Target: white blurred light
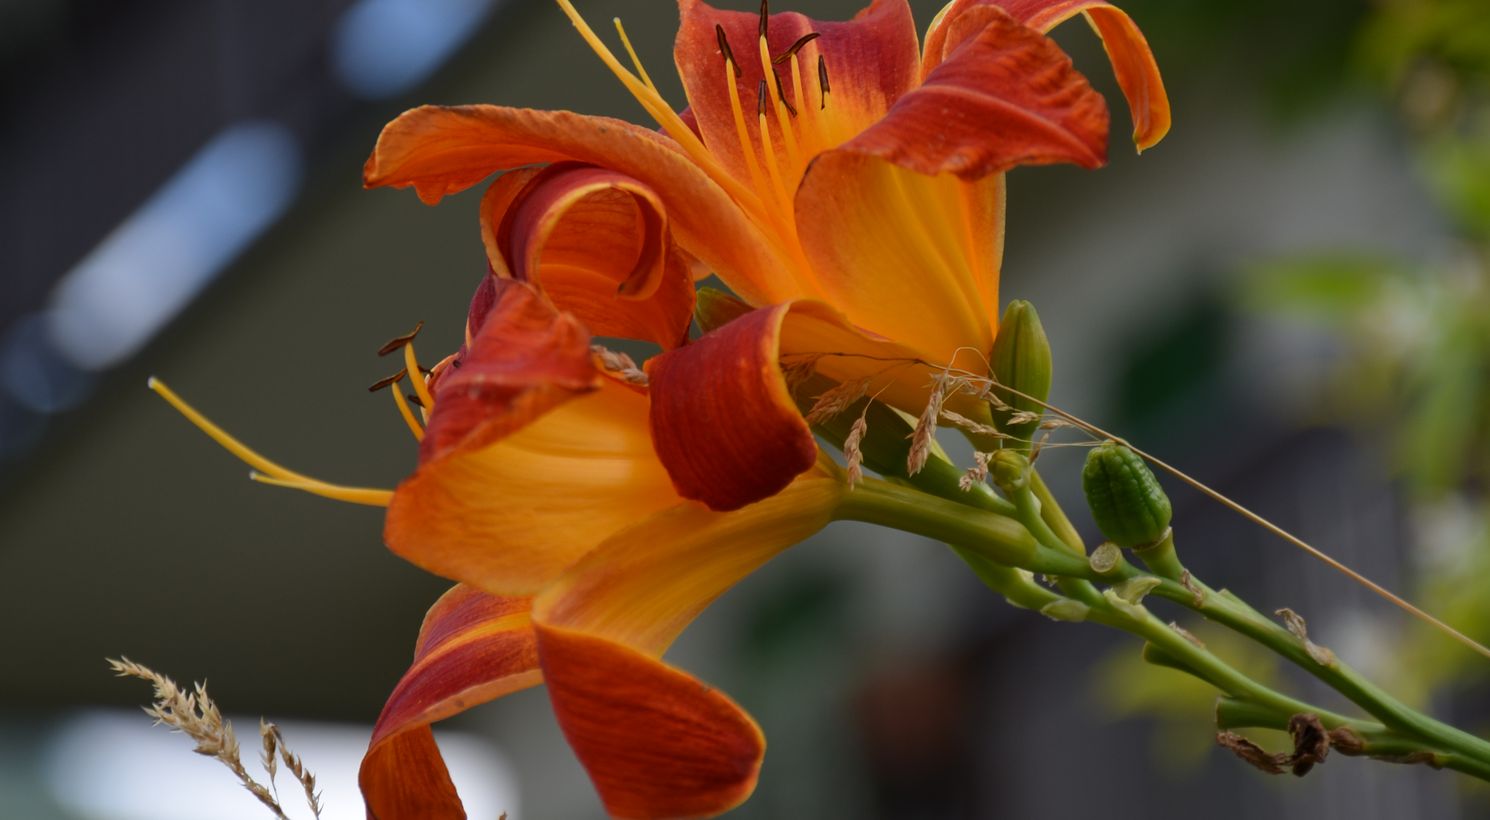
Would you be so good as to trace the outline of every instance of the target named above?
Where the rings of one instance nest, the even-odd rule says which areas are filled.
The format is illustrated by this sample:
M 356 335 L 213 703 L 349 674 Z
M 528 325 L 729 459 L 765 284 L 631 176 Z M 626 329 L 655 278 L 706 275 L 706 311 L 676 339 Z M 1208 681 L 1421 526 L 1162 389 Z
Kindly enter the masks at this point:
M 98 710 L 79 713 L 63 722 L 47 744 L 42 771 L 53 798 L 66 809 L 88 820 L 262 820 L 267 812 L 222 763 L 193 753 L 191 739 L 154 725 L 138 710 Z M 357 770 L 371 733 L 370 728 L 301 722 L 279 722 L 286 743 L 314 774 L 323 796 L 323 820 L 364 820 L 365 812 L 357 782 Z M 490 743 L 471 735 L 436 731 L 437 739 L 470 818 L 496 818 L 503 812 L 518 817 L 517 791 L 511 767 Z M 259 748 L 256 718 L 233 719 L 244 764 L 260 783 L 269 784 L 256 761 Z M 298 782 L 281 767 L 278 775 L 280 802 L 290 817 L 309 817 Z
M 435 71 L 472 33 L 495 4 L 495 0 L 362 0 L 342 14 L 333 35 L 333 64 L 338 77 L 350 90 L 363 97 L 375 99 L 396 95 L 412 89 Z
M 116 364 L 138 350 L 227 264 L 286 209 L 298 187 L 301 171 L 300 148 L 286 127 L 266 122 L 245 122 L 226 129 L 207 144 L 160 189 L 58 283 L 49 312 L 49 336 L 58 349 L 72 364 L 95 371 Z

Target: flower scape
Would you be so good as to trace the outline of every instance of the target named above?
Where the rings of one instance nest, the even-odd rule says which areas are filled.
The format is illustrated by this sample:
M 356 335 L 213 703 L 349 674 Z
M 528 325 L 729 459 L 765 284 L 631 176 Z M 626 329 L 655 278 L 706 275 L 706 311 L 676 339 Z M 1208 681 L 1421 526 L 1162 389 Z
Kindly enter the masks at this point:
M 425 370 L 409 334 L 385 345 L 406 367 L 374 387 L 387 389 L 419 444 L 417 466 L 393 491 L 329 485 L 279 466 L 238 443 L 156 380 L 151 387 L 256 471 L 258 480 L 386 509 L 385 544 L 400 557 L 457 583 L 426 615 L 411 665 L 380 714 L 359 777 L 370 818 L 464 817 L 429 725 L 487 701 L 539 684 L 606 810 L 617 818 L 704 817 L 727 812 L 752 794 L 766 747 L 759 727 L 731 698 L 661 659 L 671 643 L 711 602 L 773 557 L 837 520 L 864 520 L 946 541 L 995 592 L 1059 620 L 1092 620 L 1143 636 L 1152 660 L 1210 681 L 1226 696 L 1225 744 L 1245 758 L 1312 766 L 1332 747 L 1348 754 L 1405 755 L 1484 776 L 1490 756 L 1483 742 L 1410 712 L 1375 690 L 1350 689 L 1355 673 L 1305 636 L 1302 618 L 1283 626 L 1192 578 L 1175 557 L 1168 502 L 1140 457 L 1116 442 L 1092 450 L 1085 477 L 1093 513 L 1110 542 L 1090 554 L 1030 463 L 1051 427 L 1072 425 L 1100 440 L 1100 431 L 1046 409 L 1050 349 L 1032 307 L 1016 301 L 998 319 L 1006 172 L 1023 164 L 1105 164 L 1109 109 L 1046 32 L 1081 17 L 1100 37 L 1129 109 L 1138 150 L 1154 147 L 1169 130 L 1169 106 L 1153 54 L 1126 13 L 1103 0 L 953 0 L 921 33 L 905 0 L 876 0 L 847 22 L 821 22 L 792 12 L 733 12 L 681 0 L 674 56 L 688 100 L 682 111 L 664 100 L 618 26 L 627 66 L 566 0 L 557 1 L 580 35 L 660 128 L 569 112 L 480 105 L 413 108 L 386 125 L 363 171 L 366 187 L 413 188 L 428 205 L 496 176 L 479 205 L 488 265 L 466 312 L 464 345 Z M 1325 712 L 1250 681 L 1143 606 L 1154 592 L 1266 644 L 1353 697 L 1370 719 Z M 1270 756 L 1230 729 L 1292 726 L 1309 735 L 1291 755 Z M 964 434 L 978 451 L 970 468 L 955 467 L 936 443 L 938 427 Z M 647 342 L 660 351 L 640 364 L 596 342 L 605 337 Z M 714 275 L 730 292 L 696 285 Z

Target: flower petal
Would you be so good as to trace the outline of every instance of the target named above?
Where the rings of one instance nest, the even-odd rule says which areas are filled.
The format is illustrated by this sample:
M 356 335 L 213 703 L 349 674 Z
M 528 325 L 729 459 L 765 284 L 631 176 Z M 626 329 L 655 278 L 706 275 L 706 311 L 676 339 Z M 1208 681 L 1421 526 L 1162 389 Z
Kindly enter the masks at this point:
M 646 395 L 606 378 L 597 391 L 559 405 L 512 433 L 479 449 L 466 449 L 423 465 L 396 489 L 389 507 L 384 536 L 391 551 L 432 572 L 469 583 L 494 594 L 531 594 L 610 534 L 639 519 L 680 501 L 654 451 L 648 429 Z
M 814 464 L 818 454 L 815 439 L 798 411 L 778 367 L 780 330 L 792 303 L 751 312 L 685 347 L 650 359 L 646 365 L 652 388 L 651 428 L 659 459 L 666 465 L 680 496 L 701 501 L 716 510 L 735 509 L 777 492 Z
M 489 277 L 473 297 L 473 309 L 487 299 L 483 289 L 492 287 L 491 306 L 477 326 L 466 354 L 442 371 L 427 432 L 420 449 L 421 463 L 438 459 L 458 450 L 478 449 L 512 432 L 561 402 L 597 388 L 602 379 L 592 363 L 588 331 L 572 317 L 558 312 L 531 284 Z
M 433 204 L 445 195 L 469 188 L 496 171 L 527 165 L 571 160 L 611 169 L 648 185 L 664 204 L 679 243 L 752 301 L 775 301 L 796 291 L 777 274 L 792 264 L 765 233 L 741 211 L 734 201 L 668 138 L 620 119 L 478 105 L 455 107 L 424 106 L 405 112 L 385 127 L 364 169 L 365 186 L 415 187 L 423 201 Z
M 679 506 L 618 534 L 576 564 L 541 595 L 534 608 L 541 662 L 558 721 L 612 815 L 631 818 L 712 816 L 741 803 L 753 790 L 765 744 L 757 726 L 735 703 L 691 676 L 658 660 L 668 645 L 710 602 L 772 557 L 825 526 L 845 489 L 837 480 L 819 475 L 803 478 L 775 497 L 735 512 L 715 513 L 694 505 Z
M 938 66 L 928 74 L 920 87 L 900 99 L 886 117 L 839 149 L 882 158 L 913 171 L 932 176 L 950 172 L 970 181 L 1023 164 L 1071 162 L 1091 169 L 1105 163 L 1108 116 L 1104 101 L 1072 66 L 1071 61 L 1054 42 L 992 6 L 979 11 L 985 23 L 979 33 L 966 39 Z
M 427 614 L 416 645 L 413 663 L 391 694 L 376 725 L 358 776 L 370 818 L 465 818 L 465 814 L 428 725 L 482 703 L 541 682 L 535 638 L 530 619 L 531 599 L 489 596 L 462 584 L 443 595 Z
M 782 77 L 782 87 L 797 109 L 815 109 L 804 116 L 821 118 L 817 71 L 818 56 L 823 58 L 831 78 L 833 130 L 845 136 L 858 132 L 883 115 L 893 102 L 915 85 L 918 79 L 918 39 L 911 12 L 905 0 L 876 0 L 847 22 L 819 22 L 793 12 L 770 15 L 768 33 L 769 53 L 773 58 L 788 51 L 800 38 L 812 32 L 821 35 L 798 53 L 802 77 L 792 76 L 790 63 L 776 67 Z M 776 78 L 767 76 L 759 56 L 759 16 L 755 13 L 720 11 L 699 0 L 679 0 L 681 24 L 673 52 L 698 128 L 710 150 L 738 180 L 751 182 L 731 102 L 728 84 L 733 83 L 742 108 L 744 126 L 756 157 L 763 159 L 756 109 L 759 85 L 764 79 L 774 95 Z M 723 31 L 740 71 L 738 76 L 728 67 L 719 46 L 716 25 Z M 779 120 L 768 117 L 776 145 L 782 145 Z
M 955 0 L 947 6 L 928 32 L 923 60 L 923 72 L 928 74 L 966 38 L 981 28 L 985 19 L 977 9 L 995 6 L 1008 12 L 1018 21 L 1039 31 L 1045 32 L 1081 12 L 1102 40 L 1120 87 L 1128 101 L 1134 125 L 1133 139 L 1141 152 L 1161 141 L 1170 128 L 1171 114 L 1163 81 L 1150 47 L 1135 23 L 1124 11 L 1103 0 Z
M 578 317 L 596 335 L 648 340 L 670 349 L 686 340 L 694 297 L 691 264 L 673 242 L 666 211 L 653 189 L 616 171 L 562 162 L 535 174 L 525 174 L 522 189 L 512 193 L 505 174 L 489 191 L 483 202 L 482 219 L 494 270 L 534 283 L 561 309 Z
M 652 404 L 650 416 L 653 442 L 681 497 L 702 501 L 713 510 L 734 510 L 773 495 L 814 464 L 818 454 L 815 439 L 780 368 L 783 357 L 806 365 L 837 382 L 864 380 L 866 391 L 908 412 L 919 413 L 926 403 L 934 374 L 949 365 L 986 370 L 986 355 L 970 348 L 956 361 L 928 361 L 921 353 L 895 341 L 873 336 L 854 327 L 840 312 L 821 302 L 801 300 L 749 312 L 683 347 L 648 360 Z
M 932 177 L 906 170 L 877 157 L 837 150 L 818 157 L 796 194 L 797 231 L 826 298 L 857 326 L 903 343 L 931 362 L 972 366 L 991 349 L 998 310 L 998 279 L 1002 255 L 1004 182 L 1000 173 L 969 183 L 950 175 Z M 974 356 L 958 356 L 964 349 Z

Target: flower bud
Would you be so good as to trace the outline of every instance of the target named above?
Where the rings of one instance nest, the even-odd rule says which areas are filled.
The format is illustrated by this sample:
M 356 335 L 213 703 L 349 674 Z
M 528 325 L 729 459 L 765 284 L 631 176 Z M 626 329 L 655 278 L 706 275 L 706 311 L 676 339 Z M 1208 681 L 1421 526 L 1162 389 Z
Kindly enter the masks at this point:
M 1026 300 L 1014 300 L 1008 306 L 1001 321 L 991 352 L 992 373 L 998 383 L 1013 390 L 994 389 L 994 395 L 1008 405 L 1008 409 L 994 409 L 994 422 L 1000 431 L 1015 440 L 1004 442 L 1004 447 L 1026 451 L 1030 449 L 1030 441 L 1039 428 L 1038 417 L 1020 421 L 1010 421 L 1017 414 L 1033 414 L 1037 417 L 1044 412 L 1043 402 L 1048 398 L 1052 377 L 1052 357 L 1049 343 L 1034 307 Z
M 1008 498 L 1026 486 L 1028 480 L 1029 462 L 1025 456 L 1015 450 L 999 450 L 994 453 L 989 461 L 988 467 L 991 480 Z
M 1171 504 L 1155 477 L 1141 457 L 1125 446 L 1108 441 L 1090 451 L 1083 470 L 1083 489 L 1093 517 L 1104 536 L 1118 546 L 1130 548 L 1142 547 L 1159 541 L 1169 528 L 1172 515 Z

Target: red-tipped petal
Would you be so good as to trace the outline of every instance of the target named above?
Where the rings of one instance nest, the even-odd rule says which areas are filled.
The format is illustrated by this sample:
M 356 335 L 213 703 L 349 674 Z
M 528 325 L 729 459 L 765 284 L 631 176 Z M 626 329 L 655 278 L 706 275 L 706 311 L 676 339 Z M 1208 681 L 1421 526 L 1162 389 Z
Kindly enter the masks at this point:
M 901 98 L 884 119 L 839 149 L 865 155 L 876 156 L 924 175 L 952 173 L 970 181 L 1023 164 L 1069 162 L 1091 168 L 1105 163 L 1108 116 L 1104 101 L 1072 66 L 1069 58 L 1053 41 L 991 7 L 981 11 L 987 22 L 977 34 L 965 40 L 927 77 L 921 87 Z
M 918 47 L 914 21 L 905 0 L 876 0 L 847 22 L 814 21 L 794 12 L 770 15 L 768 31 L 769 54 L 774 58 L 790 49 L 801 37 L 814 32 L 821 35 L 798 52 L 804 90 L 798 95 L 789 62 L 777 66 L 785 93 L 797 109 L 820 106 L 817 70 L 818 56 L 824 57 L 832 86 L 832 115 L 844 134 L 856 133 L 880 117 L 894 101 L 915 85 L 918 78 Z M 753 13 L 721 11 L 700 0 L 679 0 L 681 22 L 674 53 L 692 111 L 707 145 L 739 180 L 750 181 L 737 132 L 726 77 L 735 84 L 752 150 L 762 156 L 756 105 L 759 85 L 763 78 L 774 95 L 776 78 L 765 75 L 759 55 L 759 16 Z M 741 73 L 737 77 L 727 69 L 715 27 L 722 29 Z M 769 119 L 777 146 L 782 143 L 774 113 Z
M 622 120 L 573 114 L 479 105 L 455 107 L 424 106 L 404 113 L 386 126 L 364 168 L 365 186 L 414 187 L 428 204 L 471 186 L 498 171 L 538 163 L 574 161 L 607 168 L 633 178 L 652 188 L 665 206 L 678 243 L 753 300 L 771 300 L 784 285 L 771 277 L 792 264 L 719 186 L 666 137 Z
M 420 451 L 421 463 L 436 460 L 458 450 L 478 449 L 517 430 L 558 404 L 599 387 L 601 377 L 593 366 L 587 329 L 569 315 L 558 312 L 540 293 L 526 283 L 492 277 L 483 283 L 472 303 L 491 301 L 484 319 L 480 320 L 466 354 L 442 374 L 435 397 L 436 402 Z M 493 292 L 489 298 L 482 290 L 489 286 Z
M 751 312 L 686 346 L 647 361 L 652 393 L 651 427 L 658 456 L 667 467 L 680 496 L 702 501 L 714 510 L 731 510 L 776 493 L 813 465 L 818 455 L 813 435 L 797 409 L 778 366 L 780 328 L 791 308 L 790 303 Z
M 574 752 L 584 764 L 609 814 L 622 819 L 704 817 L 720 814 L 742 803 L 753 791 L 764 752 L 765 740 L 755 722 L 727 697 L 689 675 L 623 645 L 569 630 L 539 627 L 543 667 L 555 713 Z
M 496 252 L 493 269 L 536 284 L 560 309 L 578 317 L 595 335 L 649 340 L 669 350 L 686 340 L 694 294 L 690 262 L 675 246 L 665 208 L 652 188 L 626 175 L 600 168 L 565 163 L 554 165 L 537 174 L 527 175 L 520 190 L 512 193 L 507 174 L 491 187 L 483 204 L 483 234 L 489 237 L 488 250 Z
M 393 691 L 380 715 L 358 776 L 370 820 L 398 820 L 402 818 L 465 818 L 463 809 L 428 725 L 478 704 L 539 683 L 541 678 L 530 614 L 532 599 L 489 596 L 466 586 L 457 586 L 445 594 L 428 612 L 417 642 L 413 663 Z
M 929 73 L 978 27 L 970 24 L 979 18 L 978 8 L 999 7 L 1022 23 L 1041 32 L 1046 32 L 1079 13 L 1083 14 L 1102 40 L 1118 82 L 1128 102 L 1134 126 L 1133 138 L 1140 152 L 1156 144 L 1169 132 L 1171 118 L 1170 109 L 1163 81 L 1150 47 L 1135 23 L 1124 11 L 1103 0 L 956 0 L 947 7 L 928 33 L 923 60 L 923 73 Z M 960 19 L 973 11 L 967 20 Z
M 616 816 L 637 818 L 713 816 L 741 802 L 752 790 L 765 745 L 756 726 L 732 701 L 690 676 L 658 660 L 669 644 L 711 601 L 779 553 L 826 525 L 846 488 L 836 479 L 818 474 L 802 478 L 776 496 L 738 511 L 719 513 L 688 503 L 651 517 L 605 541 L 547 587 L 533 607 L 541 661 L 557 717 L 578 757 L 588 770 L 607 808 Z

